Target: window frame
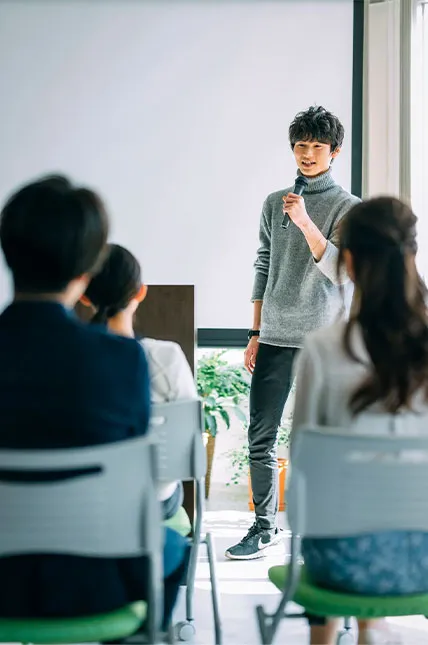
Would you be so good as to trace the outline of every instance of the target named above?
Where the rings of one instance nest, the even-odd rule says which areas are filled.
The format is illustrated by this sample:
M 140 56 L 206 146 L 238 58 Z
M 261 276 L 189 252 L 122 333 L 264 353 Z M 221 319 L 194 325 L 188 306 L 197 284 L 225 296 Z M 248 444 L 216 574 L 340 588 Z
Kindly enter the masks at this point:
M 426 187 L 426 179 L 428 175 L 428 124 L 425 116 L 428 111 L 428 0 L 413 0 L 412 59 L 411 120 L 412 125 L 411 140 L 411 200 L 413 209 L 419 218 L 418 229 L 419 241 L 428 240 L 428 219 L 425 215 L 428 211 L 428 191 Z M 419 270 L 425 279 L 428 275 L 428 265 L 426 249 L 427 244 L 420 244 L 420 251 L 417 260 Z

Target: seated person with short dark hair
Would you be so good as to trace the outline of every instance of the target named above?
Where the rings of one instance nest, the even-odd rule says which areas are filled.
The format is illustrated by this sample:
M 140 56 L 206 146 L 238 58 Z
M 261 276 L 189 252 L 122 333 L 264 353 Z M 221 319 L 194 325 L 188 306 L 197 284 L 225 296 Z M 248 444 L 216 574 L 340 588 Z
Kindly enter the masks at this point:
M 10 197 L 0 216 L 0 243 L 14 282 L 14 300 L 0 316 L 0 448 L 35 449 L 81 447 L 113 442 L 145 434 L 148 428 L 150 403 L 148 366 L 144 352 L 135 340 L 110 334 L 104 329 L 80 323 L 71 311 L 104 260 L 108 231 L 108 218 L 100 198 L 90 190 L 73 186 L 65 177 L 48 177 L 23 187 Z M 145 557 L 122 560 L 48 555 L 19 555 L 0 559 L 0 617 L 64 617 L 106 612 L 147 597 L 147 563 Z M 168 530 L 166 537 L 165 622 L 169 620 L 185 564 L 186 542 L 176 533 Z

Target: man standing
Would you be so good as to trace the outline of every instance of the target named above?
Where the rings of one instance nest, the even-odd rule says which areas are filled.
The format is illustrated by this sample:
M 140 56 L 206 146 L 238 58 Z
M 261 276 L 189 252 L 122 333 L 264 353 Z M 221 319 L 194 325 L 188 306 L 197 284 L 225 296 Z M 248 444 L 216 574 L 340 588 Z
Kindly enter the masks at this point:
M 256 516 L 256 520 L 244 538 L 225 552 L 230 559 L 252 559 L 264 556 L 266 548 L 280 541 L 283 537 L 276 524 L 278 503 L 277 432 L 292 382 L 293 362 L 306 334 L 315 329 L 331 323 L 340 313 L 343 306 L 340 280 L 336 268 L 338 251 L 337 246 L 339 222 L 345 214 L 359 199 L 347 192 L 333 180 L 330 165 L 340 152 L 344 136 L 344 129 L 338 118 L 321 107 L 312 107 L 296 116 L 289 128 L 289 140 L 298 168 L 298 175 L 303 175 L 308 183 L 303 197 L 292 193 L 292 188 L 269 194 L 263 206 L 260 227 L 260 243 L 255 264 L 255 278 L 252 299 L 254 306 L 253 326 L 248 335 L 249 341 L 245 354 L 245 366 L 253 374 L 250 395 L 250 425 L 248 429 L 251 479 Z M 348 304 L 352 295 L 352 285 L 348 283 L 342 287 Z M 287 229 L 282 226 L 285 214 L 291 220 Z

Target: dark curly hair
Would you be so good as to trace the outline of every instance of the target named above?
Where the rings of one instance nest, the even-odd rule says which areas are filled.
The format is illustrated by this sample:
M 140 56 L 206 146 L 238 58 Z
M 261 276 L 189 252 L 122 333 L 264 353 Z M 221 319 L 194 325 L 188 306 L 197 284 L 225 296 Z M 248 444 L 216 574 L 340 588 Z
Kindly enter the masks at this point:
M 289 139 L 292 150 L 298 141 L 306 141 L 315 140 L 323 143 L 330 144 L 332 152 L 341 147 L 344 139 L 344 127 L 338 118 L 321 106 L 311 106 L 308 110 L 298 113 L 292 122 L 289 127 Z

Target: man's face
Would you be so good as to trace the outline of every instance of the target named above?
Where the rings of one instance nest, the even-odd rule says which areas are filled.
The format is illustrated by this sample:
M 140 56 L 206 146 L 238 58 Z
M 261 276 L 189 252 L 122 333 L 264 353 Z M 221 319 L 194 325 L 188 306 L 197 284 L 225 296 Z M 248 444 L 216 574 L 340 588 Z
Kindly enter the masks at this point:
M 336 149 L 332 154 L 330 144 L 326 143 L 322 143 L 316 140 L 310 140 L 308 141 L 297 141 L 294 146 L 293 152 L 296 160 L 297 165 L 302 174 L 308 177 L 315 177 L 325 172 L 329 169 L 332 159 L 339 155 L 340 149 Z

